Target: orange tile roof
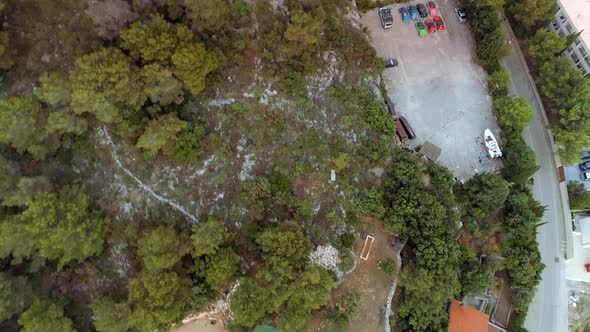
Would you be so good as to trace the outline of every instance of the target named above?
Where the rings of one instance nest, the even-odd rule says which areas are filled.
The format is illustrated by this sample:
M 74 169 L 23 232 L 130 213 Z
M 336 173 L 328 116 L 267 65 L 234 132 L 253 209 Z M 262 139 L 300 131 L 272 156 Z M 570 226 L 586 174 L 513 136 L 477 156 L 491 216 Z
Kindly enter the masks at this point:
M 489 316 L 473 308 L 467 306 L 461 305 L 459 301 L 453 300 L 450 307 L 450 317 L 449 332 L 488 332 L 488 326 Z

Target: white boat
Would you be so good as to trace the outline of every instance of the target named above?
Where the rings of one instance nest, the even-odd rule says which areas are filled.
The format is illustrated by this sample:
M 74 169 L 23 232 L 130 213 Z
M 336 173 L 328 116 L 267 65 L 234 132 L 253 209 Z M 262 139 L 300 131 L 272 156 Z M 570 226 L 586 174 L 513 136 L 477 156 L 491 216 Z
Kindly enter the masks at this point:
M 484 132 L 484 141 L 486 148 L 487 151 L 491 159 L 492 158 L 497 158 L 502 157 L 502 153 L 500 149 L 496 139 L 490 129 L 486 129 Z

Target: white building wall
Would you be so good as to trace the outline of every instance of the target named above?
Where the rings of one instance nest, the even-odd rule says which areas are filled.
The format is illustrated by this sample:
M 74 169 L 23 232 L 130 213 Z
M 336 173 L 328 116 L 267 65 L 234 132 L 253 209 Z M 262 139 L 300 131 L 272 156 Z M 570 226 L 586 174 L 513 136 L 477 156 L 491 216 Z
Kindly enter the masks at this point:
M 580 37 L 568 47 L 564 54 L 568 56 L 577 67 L 581 70 L 584 75 L 590 74 L 590 58 L 589 49 L 585 42 Z M 555 32 L 564 37 L 571 34 L 579 31 L 573 24 L 570 18 L 563 8 L 560 6 L 558 11 L 555 16 L 554 20 L 549 24 L 546 30 Z

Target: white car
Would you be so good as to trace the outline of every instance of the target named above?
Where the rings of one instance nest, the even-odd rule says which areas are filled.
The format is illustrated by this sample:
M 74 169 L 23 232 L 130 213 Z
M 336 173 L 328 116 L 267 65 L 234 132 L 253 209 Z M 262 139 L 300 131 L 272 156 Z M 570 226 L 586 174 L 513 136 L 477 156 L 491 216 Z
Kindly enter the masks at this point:
M 582 172 L 580 175 L 581 180 L 586 181 L 590 181 L 590 172 Z
M 455 8 L 455 12 L 458 20 L 460 23 L 464 23 L 465 22 L 467 18 L 465 10 L 461 8 Z

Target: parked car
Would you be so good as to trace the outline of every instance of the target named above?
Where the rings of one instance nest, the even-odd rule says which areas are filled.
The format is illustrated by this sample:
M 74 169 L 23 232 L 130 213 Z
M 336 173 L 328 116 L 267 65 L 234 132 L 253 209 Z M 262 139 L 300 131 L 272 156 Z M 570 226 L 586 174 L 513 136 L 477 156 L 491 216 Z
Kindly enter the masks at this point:
M 462 23 L 466 21 L 467 17 L 465 10 L 462 8 L 455 8 L 455 11 L 457 18 L 460 23 Z
M 416 8 L 418 12 L 420 17 L 423 18 L 427 17 L 428 15 L 428 13 L 426 7 L 422 4 L 420 3 L 416 5 Z
M 432 19 L 427 19 L 425 22 L 425 24 L 427 28 L 429 33 L 432 34 L 436 32 L 436 28 L 435 24 Z
M 590 170 L 590 161 L 584 161 L 586 162 L 579 163 L 579 167 L 581 171 L 585 171 Z
M 588 161 L 590 161 L 590 155 L 582 155 L 581 160 L 585 162 Z
M 426 29 L 424 23 L 421 21 L 419 21 L 415 23 L 416 28 L 420 37 L 422 37 L 426 36 Z
M 408 9 L 405 7 L 400 7 L 399 10 L 400 15 L 403 22 L 408 22 L 410 19 L 410 15 Z
M 388 29 L 392 27 L 393 23 L 393 18 L 390 7 L 383 7 L 379 9 L 379 14 L 383 28 Z
M 435 16 L 433 19 L 434 23 L 436 24 L 437 30 L 442 31 L 446 30 L 445 29 L 445 27 L 444 22 L 440 16 Z
M 396 59 L 392 58 L 389 58 L 385 60 L 384 61 L 385 68 L 392 68 L 397 66 L 398 65 L 398 61 Z
M 428 1 L 426 6 L 427 6 L 429 13 L 431 16 L 435 16 L 437 15 L 437 11 L 436 6 L 434 2 L 435 1 Z
M 413 5 L 409 5 L 408 7 L 408 11 L 412 20 L 418 20 L 419 17 L 418 12 L 415 6 Z
M 590 181 L 590 172 L 582 172 L 580 175 L 581 180 L 586 181 Z

